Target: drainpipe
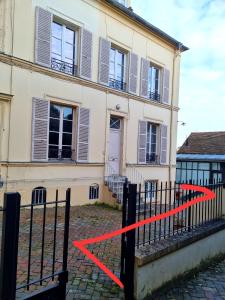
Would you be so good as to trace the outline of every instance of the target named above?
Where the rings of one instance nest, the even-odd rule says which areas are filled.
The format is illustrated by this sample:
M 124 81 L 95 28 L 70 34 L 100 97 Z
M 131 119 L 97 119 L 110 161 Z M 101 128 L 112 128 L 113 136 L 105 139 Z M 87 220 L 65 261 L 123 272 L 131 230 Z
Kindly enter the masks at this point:
M 170 125 L 170 141 L 169 158 L 169 182 L 171 181 L 172 175 L 172 145 L 173 129 L 174 111 L 174 100 L 175 80 L 175 66 L 177 57 L 180 56 L 181 51 L 180 49 L 175 51 L 173 59 L 173 65 L 172 82 L 172 88 L 171 101 L 171 105 L 170 112 L 171 110 Z M 176 129 L 177 129 L 177 125 L 176 124 Z M 177 134 L 177 130 L 176 131 Z

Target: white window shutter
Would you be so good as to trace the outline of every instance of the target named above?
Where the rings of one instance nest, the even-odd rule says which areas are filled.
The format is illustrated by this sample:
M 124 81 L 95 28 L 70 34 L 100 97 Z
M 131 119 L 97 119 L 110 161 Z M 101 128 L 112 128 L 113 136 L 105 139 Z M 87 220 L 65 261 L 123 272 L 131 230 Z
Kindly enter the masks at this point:
M 139 121 L 139 131 L 138 148 L 138 163 L 141 164 L 145 164 L 146 162 L 146 156 L 147 138 L 147 122 L 145 121 Z
M 89 31 L 83 28 L 81 30 L 81 40 L 80 59 L 80 77 L 90 80 L 92 79 L 92 61 L 93 41 L 93 34 Z
M 149 61 L 143 58 L 141 60 L 141 80 L 140 95 L 143 97 L 148 98 L 148 75 L 150 63 Z
M 138 56 L 134 53 L 130 53 L 130 57 L 129 74 L 129 92 L 133 94 L 136 94 L 137 90 L 137 85 L 138 67 Z
M 163 73 L 163 93 L 162 102 L 166 104 L 170 103 L 169 102 L 169 87 L 170 75 L 170 71 L 168 69 L 164 68 Z
M 51 34 L 52 18 L 52 14 L 42 8 L 38 7 L 36 7 L 36 26 L 35 47 L 35 63 L 50 68 L 51 66 Z
M 99 83 L 104 85 L 108 85 L 109 83 L 109 74 L 110 56 L 111 42 L 107 40 L 100 37 L 100 41 L 99 58 Z
M 33 98 L 32 101 L 32 160 L 35 161 L 47 161 L 48 159 L 48 146 L 49 124 L 49 101 L 37 98 Z
M 89 157 L 89 140 L 90 120 L 90 110 L 86 108 L 81 108 L 83 107 L 79 108 L 78 123 L 78 132 L 77 151 L 77 161 L 80 162 L 87 162 Z
M 161 148 L 160 163 L 163 164 L 167 164 L 167 152 L 168 136 L 167 138 L 168 132 L 168 126 L 166 125 L 161 125 Z

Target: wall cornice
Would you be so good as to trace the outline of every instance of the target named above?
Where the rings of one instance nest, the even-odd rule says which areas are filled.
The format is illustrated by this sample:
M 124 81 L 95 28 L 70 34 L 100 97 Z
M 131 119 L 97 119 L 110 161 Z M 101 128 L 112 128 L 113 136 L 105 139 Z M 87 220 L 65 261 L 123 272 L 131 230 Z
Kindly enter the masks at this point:
M 154 106 L 163 108 L 169 110 L 173 109 L 175 111 L 179 111 L 179 107 L 173 107 L 169 105 L 148 100 L 142 97 L 125 92 L 119 91 L 111 88 L 92 81 L 90 81 L 77 77 L 66 74 L 61 73 L 51 69 L 46 68 L 25 60 L 15 57 L 4 54 L 0 54 L 0 62 L 13 66 L 28 70 L 34 72 L 40 73 L 44 75 L 63 80 L 69 82 L 71 82 L 102 91 L 108 93 L 116 95 L 121 97 L 146 103 L 146 104 Z

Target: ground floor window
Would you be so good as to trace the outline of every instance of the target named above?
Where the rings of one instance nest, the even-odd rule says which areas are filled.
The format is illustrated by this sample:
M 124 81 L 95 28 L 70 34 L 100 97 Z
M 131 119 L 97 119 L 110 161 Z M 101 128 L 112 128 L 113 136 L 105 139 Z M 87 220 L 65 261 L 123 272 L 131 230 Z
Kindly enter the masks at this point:
M 146 154 L 146 163 L 152 163 L 157 162 L 158 156 L 157 157 L 158 149 L 157 145 L 158 137 L 158 125 L 147 122 L 147 135 Z
M 49 159 L 72 159 L 72 149 L 73 123 L 73 107 L 64 106 L 52 103 L 50 105 L 49 128 Z
M 195 182 L 200 184 L 202 182 L 209 182 L 209 181 L 213 182 L 214 180 L 218 182 L 223 180 L 223 172 L 224 174 L 223 168 L 224 168 L 222 163 L 212 162 L 206 162 L 186 161 L 179 161 L 177 162 L 176 171 L 176 181 L 179 182 L 187 182 L 192 181 L 193 183 Z
M 156 196 L 156 183 L 158 183 L 154 180 L 149 180 L 145 181 L 145 189 L 146 201 L 151 201 L 155 200 Z
M 42 187 L 36 187 L 38 188 L 34 188 L 32 192 L 32 204 L 42 204 L 46 203 L 46 201 L 47 193 L 46 188 Z
M 97 184 L 92 184 L 89 189 L 89 200 L 99 199 L 99 185 Z

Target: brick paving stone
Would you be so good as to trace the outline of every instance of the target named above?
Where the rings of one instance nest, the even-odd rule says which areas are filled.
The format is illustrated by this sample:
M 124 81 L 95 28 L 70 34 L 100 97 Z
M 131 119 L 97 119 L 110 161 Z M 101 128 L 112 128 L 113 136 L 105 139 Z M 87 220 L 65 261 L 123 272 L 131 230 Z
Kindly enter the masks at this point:
M 69 280 L 67 288 L 68 293 L 67 300 L 83 300 L 124 299 L 123 291 L 104 273 L 92 262 L 87 259 L 78 249 L 75 249 L 72 243 L 75 240 L 85 239 L 106 233 L 121 228 L 122 215 L 120 211 L 115 210 L 99 206 L 84 206 L 80 207 L 71 207 L 68 260 Z M 120 260 L 121 236 L 109 240 L 95 244 L 88 247 L 102 262 L 118 276 L 120 272 Z M 17 285 L 25 284 L 27 277 L 28 253 L 28 242 L 30 223 L 30 210 L 24 210 L 21 214 L 19 250 Z M 42 220 L 43 212 L 42 208 L 34 211 L 32 247 L 31 270 L 31 279 L 37 279 L 40 274 L 41 240 Z M 44 274 L 51 274 L 52 268 L 52 259 L 54 220 L 54 209 L 47 209 L 46 219 L 45 246 Z M 62 265 L 62 255 L 64 222 L 64 208 L 58 208 L 58 220 L 56 244 L 56 262 L 55 271 L 59 270 Z M 17 300 L 25 295 L 26 291 L 22 290 L 17 295 Z

